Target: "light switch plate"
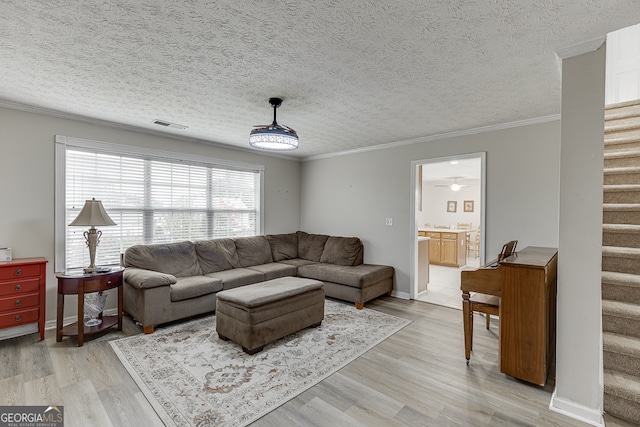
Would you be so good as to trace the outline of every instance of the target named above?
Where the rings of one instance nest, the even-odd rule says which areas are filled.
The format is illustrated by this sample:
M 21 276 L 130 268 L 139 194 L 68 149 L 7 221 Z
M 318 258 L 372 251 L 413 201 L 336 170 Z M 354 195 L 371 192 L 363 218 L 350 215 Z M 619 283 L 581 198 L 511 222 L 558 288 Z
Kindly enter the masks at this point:
M 385 221 L 385 225 L 388 226 L 393 226 L 393 218 L 386 218 Z

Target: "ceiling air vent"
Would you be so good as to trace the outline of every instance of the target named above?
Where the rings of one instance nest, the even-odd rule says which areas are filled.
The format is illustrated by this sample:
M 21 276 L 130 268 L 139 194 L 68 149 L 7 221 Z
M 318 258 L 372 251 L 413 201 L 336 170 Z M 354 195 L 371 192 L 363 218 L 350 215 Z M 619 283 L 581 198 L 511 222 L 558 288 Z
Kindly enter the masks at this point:
M 178 129 L 184 130 L 182 129 L 186 129 L 189 127 L 182 125 L 173 123 L 162 120 L 156 120 L 152 123 L 162 126 Z

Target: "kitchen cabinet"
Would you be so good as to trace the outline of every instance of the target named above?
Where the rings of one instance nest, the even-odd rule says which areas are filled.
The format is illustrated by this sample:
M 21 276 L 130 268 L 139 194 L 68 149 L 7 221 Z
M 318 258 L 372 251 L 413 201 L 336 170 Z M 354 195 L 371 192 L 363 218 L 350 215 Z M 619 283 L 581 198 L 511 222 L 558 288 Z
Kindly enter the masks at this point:
M 420 229 L 419 234 L 430 238 L 429 247 L 429 260 L 431 264 L 458 267 L 463 267 L 466 263 L 466 235 L 469 230 L 445 229 Z

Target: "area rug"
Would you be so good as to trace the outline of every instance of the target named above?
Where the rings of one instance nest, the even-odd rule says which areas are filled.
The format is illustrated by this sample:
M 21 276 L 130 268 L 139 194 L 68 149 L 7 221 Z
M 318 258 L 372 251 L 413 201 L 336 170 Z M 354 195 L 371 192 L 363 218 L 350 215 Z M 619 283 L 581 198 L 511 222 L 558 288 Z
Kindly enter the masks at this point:
M 369 309 L 357 310 L 354 305 L 325 300 L 325 318 L 320 327 L 308 328 L 266 346 L 263 351 L 251 356 L 243 352 L 238 344 L 220 339 L 215 331 L 215 316 L 210 316 L 160 329 L 149 335 L 138 335 L 117 340 L 111 342 L 113 349 L 164 423 L 169 426 L 246 426 L 329 376 L 410 323 L 410 321 Z

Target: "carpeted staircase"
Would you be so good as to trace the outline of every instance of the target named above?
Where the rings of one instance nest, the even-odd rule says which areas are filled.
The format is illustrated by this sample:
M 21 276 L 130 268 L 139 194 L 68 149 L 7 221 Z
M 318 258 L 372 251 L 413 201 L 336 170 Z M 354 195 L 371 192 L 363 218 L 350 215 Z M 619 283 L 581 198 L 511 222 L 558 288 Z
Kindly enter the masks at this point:
M 604 195 L 603 218 L 602 280 L 602 308 L 604 375 L 604 411 L 610 415 L 640 424 L 640 100 L 606 106 L 605 114 Z

